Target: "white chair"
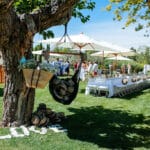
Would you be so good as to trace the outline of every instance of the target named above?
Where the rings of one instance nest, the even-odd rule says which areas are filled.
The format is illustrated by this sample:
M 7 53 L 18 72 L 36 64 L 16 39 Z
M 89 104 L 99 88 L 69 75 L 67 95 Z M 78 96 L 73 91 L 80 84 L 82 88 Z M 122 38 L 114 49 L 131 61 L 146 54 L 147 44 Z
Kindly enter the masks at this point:
M 103 96 L 104 94 L 107 98 L 109 94 L 108 80 L 109 79 L 105 78 L 98 77 L 96 80 L 97 88 L 97 92 L 98 96 Z
M 96 82 L 96 78 L 89 78 L 87 86 L 86 85 L 85 95 L 92 94 L 96 95 L 97 93 L 97 87 Z

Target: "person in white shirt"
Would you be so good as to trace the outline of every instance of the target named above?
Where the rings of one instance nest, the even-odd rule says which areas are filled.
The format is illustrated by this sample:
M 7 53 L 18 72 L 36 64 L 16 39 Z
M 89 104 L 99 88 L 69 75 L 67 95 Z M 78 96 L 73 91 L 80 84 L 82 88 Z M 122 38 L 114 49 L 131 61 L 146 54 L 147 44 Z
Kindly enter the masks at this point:
M 128 62 L 127 69 L 128 75 L 132 74 L 131 73 L 131 66 Z
M 92 72 L 94 76 L 97 76 L 98 72 L 98 63 L 96 62 L 95 61 L 92 67 Z
M 81 81 L 85 81 L 85 62 L 83 62 L 81 66 L 80 75 L 80 79 Z
M 93 63 L 89 61 L 88 66 L 88 70 L 87 68 L 88 74 L 89 75 L 91 73 L 92 69 Z

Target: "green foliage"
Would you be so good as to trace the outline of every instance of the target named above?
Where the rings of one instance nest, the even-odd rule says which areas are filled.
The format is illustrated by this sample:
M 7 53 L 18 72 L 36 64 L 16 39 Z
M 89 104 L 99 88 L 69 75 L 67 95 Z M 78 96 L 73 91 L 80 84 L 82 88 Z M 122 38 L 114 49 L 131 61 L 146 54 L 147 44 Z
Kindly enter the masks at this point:
M 121 17 L 123 16 L 127 16 L 126 23 L 124 28 L 129 26 L 131 24 L 135 23 L 137 24 L 137 28 L 136 26 L 135 30 L 138 31 L 142 29 L 145 29 L 146 33 L 145 32 L 145 36 L 149 36 L 150 18 L 150 9 L 148 5 L 145 0 L 114 0 L 110 0 L 110 3 L 107 7 L 106 5 L 106 10 L 109 11 L 113 8 L 115 8 L 114 15 L 115 13 L 115 17 L 114 20 L 118 20 L 119 21 L 126 17 Z M 117 8 L 116 6 L 117 4 Z
M 40 31 L 39 34 L 42 35 L 43 39 L 45 40 L 50 38 L 54 38 L 54 34 L 53 31 L 49 30 L 42 30 L 44 31 Z M 40 45 L 42 47 L 36 47 L 41 49 L 37 49 L 40 50 L 45 48 L 42 46 L 42 42 Z M 47 45 L 47 50 L 50 50 L 50 45 Z
M 50 51 L 50 44 L 47 44 L 46 46 L 46 50 L 49 51 Z
M 15 4 L 14 2 L 14 7 L 17 12 L 22 14 L 23 13 L 27 13 L 31 12 L 35 9 L 39 9 L 38 8 L 43 6 L 47 3 L 45 2 L 49 2 L 46 0 L 16 0 Z
M 41 50 L 45 48 L 43 46 L 41 42 L 40 44 L 35 46 L 34 48 L 35 52 L 37 50 Z
M 49 38 L 54 38 L 54 34 L 53 31 L 49 30 L 45 31 L 41 31 L 38 33 L 42 35 L 44 40 L 45 40 Z
M 147 47 L 145 51 L 145 56 L 146 64 L 150 64 L 150 46 L 149 48 Z
M 137 73 L 143 71 L 143 64 L 135 62 L 131 62 L 131 66 L 132 70 L 133 73 Z
M 44 7 L 46 4 L 50 3 L 51 0 L 16 0 L 15 4 L 14 2 L 14 7 L 17 12 L 22 14 L 23 13 L 28 13 L 40 8 L 40 7 Z M 85 23 L 86 22 L 90 19 L 90 16 L 89 15 L 85 16 L 83 12 L 82 14 L 82 10 L 93 10 L 95 7 L 95 2 L 93 2 L 90 0 L 80 0 L 82 1 L 78 2 L 72 11 L 73 11 L 72 14 L 75 18 L 80 18 L 81 22 Z
M 139 47 L 138 51 L 141 51 L 136 57 L 136 61 L 139 63 L 144 64 L 142 65 L 146 64 L 150 64 L 150 47 L 144 47 L 142 51 L 140 49 Z
M 97 3 L 90 1 L 92 0 L 87 1 L 89 0 L 82 0 L 78 3 L 77 4 L 74 8 L 72 14 L 75 18 L 80 18 L 81 22 L 86 23 L 88 20 L 89 22 L 90 16 L 89 15 L 85 16 L 84 13 L 80 12 L 83 10 L 93 10 L 95 8 L 95 4 Z

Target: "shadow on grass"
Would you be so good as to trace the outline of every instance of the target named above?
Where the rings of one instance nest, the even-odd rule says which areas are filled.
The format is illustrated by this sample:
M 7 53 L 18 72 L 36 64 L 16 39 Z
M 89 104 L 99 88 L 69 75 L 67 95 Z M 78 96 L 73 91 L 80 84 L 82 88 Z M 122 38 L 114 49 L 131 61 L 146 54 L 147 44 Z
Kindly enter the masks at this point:
M 119 98 L 127 100 L 131 100 L 130 99 L 138 97 L 144 94 L 150 93 L 150 89 L 146 89 L 142 91 L 138 91 L 127 95 L 121 97 L 117 96 L 111 97 L 114 98 Z
M 83 89 L 85 88 L 81 89 L 80 88 L 79 93 L 85 93 L 85 89 Z
M 135 92 L 128 95 L 126 95 L 120 98 L 122 99 L 129 100 L 133 98 L 135 98 L 141 95 L 148 93 L 150 93 L 150 89 L 146 89 L 146 90 Z M 118 97 L 114 97 L 112 98 L 116 98 Z
M 3 95 L 3 88 L 0 88 L 0 97 L 4 96 Z
M 64 127 L 68 129 L 68 136 L 69 138 L 79 140 L 96 144 L 100 147 L 106 148 L 125 149 L 132 149 L 135 147 L 141 147 L 150 148 L 150 131 L 147 126 L 149 122 L 144 122 L 144 117 L 141 115 L 135 115 L 117 110 L 113 110 L 105 109 L 99 106 L 95 107 L 89 107 L 80 109 L 72 108 L 68 109 L 75 114 L 69 115 L 63 125 Z M 143 124 L 146 125 L 144 129 Z

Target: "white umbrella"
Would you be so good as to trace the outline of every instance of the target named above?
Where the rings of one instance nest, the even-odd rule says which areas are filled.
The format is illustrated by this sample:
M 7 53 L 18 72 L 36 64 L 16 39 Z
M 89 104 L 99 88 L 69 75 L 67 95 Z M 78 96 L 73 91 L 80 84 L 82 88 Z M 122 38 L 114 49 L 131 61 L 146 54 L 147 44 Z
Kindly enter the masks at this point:
M 120 55 L 125 56 L 133 56 L 137 55 L 137 53 L 132 51 L 123 51 L 125 52 L 121 52 Z
M 99 51 L 101 52 L 97 52 L 90 55 L 92 56 L 96 56 L 103 57 L 112 57 L 118 55 L 119 53 L 115 51 L 107 51 L 103 52 L 105 51 Z
M 60 47 L 64 47 L 73 49 L 77 49 L 82 50 L 80 49 L 89 50 L 102 50 L 100 51 L 106 50 L 104 51 L 109 50 L 111 50 L 111 48 L 101 44 L 97 41 L 89 37 L 82 33 L 74 35 L 69 35 L 71 36 L 66 35 L 62 37 L 50 39 L 40 41 L 41 43 L 45 43 L 54 44 L 56 46 Z
M 126 52 L 122 51 L 123 52 L 115 51 L 107 51 L 103 52 L 105 51 L 101 52 L 102 51 L 91 54 L 91 56 L 96 56 L 103 57 L 107 57 L 120 56 L 134 56 L 137 54 L 135 52 L 131 51 L 124 51 Z
M 133 60 L 126 57 L 121 56 L 117 56 L 115 57 L 106 58 L 109 60 L 120 60 L 127 61 L 131 61 Z

